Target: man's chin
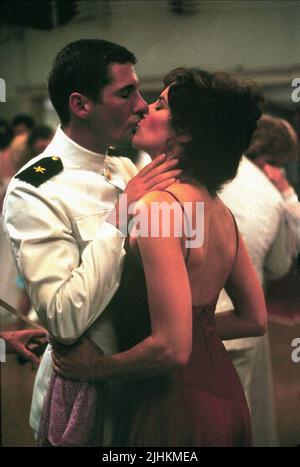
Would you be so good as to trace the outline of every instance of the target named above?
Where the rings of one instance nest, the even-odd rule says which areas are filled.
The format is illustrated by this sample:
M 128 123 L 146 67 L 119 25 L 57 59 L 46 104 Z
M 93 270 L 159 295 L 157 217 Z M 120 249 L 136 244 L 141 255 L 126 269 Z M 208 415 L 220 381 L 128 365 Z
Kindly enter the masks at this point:
M 136 130 L 131 139 L 131 146 L 136 149 L 140 150 L 139 137 L 140 136 L 136 135 Z
M 132 139 L 134 135 L 132 134 L 127 137 L 121 140 L 115 141 L 111 146 L 114 148 L 132 148 Z

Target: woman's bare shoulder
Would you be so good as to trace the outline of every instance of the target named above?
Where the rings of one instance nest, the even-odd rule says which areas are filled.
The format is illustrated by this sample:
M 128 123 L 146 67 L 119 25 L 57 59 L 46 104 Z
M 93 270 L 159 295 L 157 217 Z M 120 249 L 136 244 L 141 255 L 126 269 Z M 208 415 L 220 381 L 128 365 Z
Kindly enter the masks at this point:
M 172 202 L 172 198 L 171 198 L 169 193 L 163 190 L 161 191 L 151 191 L 147 193 L 142 197 L 140 198 L 138 202 L 147 206 L 151 205 L 152 202 Z
M 180 202 L 184 202 L 189 201 L 193 202 L 196 201 L 203 201 L 207 200 L 211 198 L 205 187 L 201 186 L 197 186 L 192 184 L 186 183 L 177 182 L 169 186 L 165 191 L 169 192 L 176 196 Z

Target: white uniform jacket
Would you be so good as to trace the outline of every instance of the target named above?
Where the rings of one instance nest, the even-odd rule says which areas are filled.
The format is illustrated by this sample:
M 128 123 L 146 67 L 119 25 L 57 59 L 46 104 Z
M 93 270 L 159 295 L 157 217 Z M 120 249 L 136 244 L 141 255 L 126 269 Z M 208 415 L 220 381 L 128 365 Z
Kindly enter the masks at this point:
M 30 161 L 25 167 L 31 171 L 33 180 L 41 178 L 37 186 L 20 179 L 24 173 L 24 166 L 9 185 L 3 208 L 6 228 L 19 272 L 23 278 L 34 307 L 42 323 L 57 340 L 66 344 L 74 343 L 84 332 L 107 354 L 117 352 L 114 330 L 108 313 L 102 313 L 118 288 L 124 256 L 124 239 L 120 231 L 105 221 L 127 183 L 138 171 L 128 158 L 111 157 L 89 151 L 74 142 L 58 127 L 54 138 L 43 154 Z M 51 373 L 49 349 L 45 354 L 40 366 L 35 385 L 31 417 L 31 425 L 37 430 L 42 403 Z M 62 164 L 63 169 L 53 176 L 48 175 L 55 163 Z

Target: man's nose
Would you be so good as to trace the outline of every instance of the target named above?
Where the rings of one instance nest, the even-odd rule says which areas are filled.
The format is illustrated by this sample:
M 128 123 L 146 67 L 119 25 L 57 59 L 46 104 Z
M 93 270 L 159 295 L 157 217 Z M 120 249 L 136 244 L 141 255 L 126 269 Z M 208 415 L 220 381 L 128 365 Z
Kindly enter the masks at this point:
M 148 113 L 148 105 L 146 101 L 143 98 L 140 93 L 138 93 L 138 97 L 135 110 L 136 113 L 139 113 L 143 115 L 147 113 Z

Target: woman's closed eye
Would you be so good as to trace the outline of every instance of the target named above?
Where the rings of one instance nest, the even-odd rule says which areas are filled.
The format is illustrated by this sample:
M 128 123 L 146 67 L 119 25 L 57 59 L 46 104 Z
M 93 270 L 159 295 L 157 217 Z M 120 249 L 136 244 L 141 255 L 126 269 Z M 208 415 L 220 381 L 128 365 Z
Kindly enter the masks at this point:
M 168 108 L 168 104 L 164 98 L 165 97 L 161 97 L 163 96 L 159 97 L 157 101 L 153 104 L 155 110 L 158 111 L 163 109 L 167 109 Z

